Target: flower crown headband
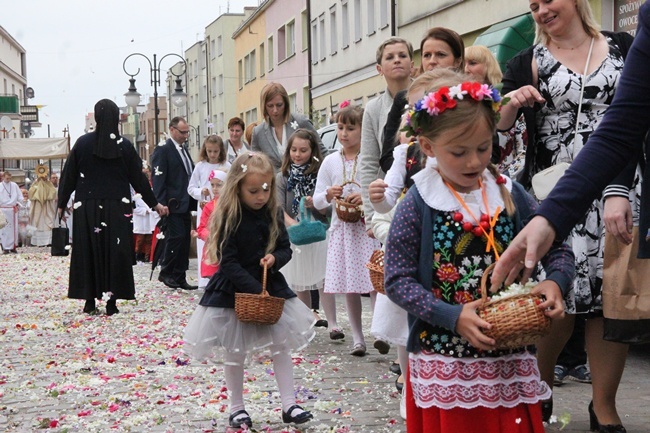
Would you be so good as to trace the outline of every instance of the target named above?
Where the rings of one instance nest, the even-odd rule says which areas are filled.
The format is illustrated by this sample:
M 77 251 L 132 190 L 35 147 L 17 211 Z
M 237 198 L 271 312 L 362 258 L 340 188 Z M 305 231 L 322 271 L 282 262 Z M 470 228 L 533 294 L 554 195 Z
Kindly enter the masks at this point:
M 406 132 L 406 137 L 417 136 L 422 132 L 421 124 L 426 121 L 424 116 L 433 117 L 438 116 L 448 109 L 452 109 L 456 107 L 458 101 L 470 98 L 476 101 L 489 103 L 491 108 L 494 112 L 498 121 L 501 107 L 509 101 L 509 98 L 502 98 L 498 90 L 489 85 L 476 82 L 465 82 L 451 87 L 444 86 L 433 92 L 426 94 L 422 99 L 415 103 L 413 107 L 409 107 L 405 115 L 405 125 L 401 130 Z

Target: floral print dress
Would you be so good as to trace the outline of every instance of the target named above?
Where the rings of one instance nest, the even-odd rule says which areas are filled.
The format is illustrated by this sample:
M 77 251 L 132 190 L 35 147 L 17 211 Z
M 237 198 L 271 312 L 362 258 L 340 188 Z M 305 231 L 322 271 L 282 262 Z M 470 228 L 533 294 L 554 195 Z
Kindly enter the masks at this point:
M 572 71 L 555 59 L 546 47 L 539 45 L 534 48 L 534 56 L 538 69 L 538 89 L 547 102 L 537 114 L 537 125 L 535 173 L 560 162 L 571 162 L 586 142 L 589 135 L 596 129 L 613 98 L 615 89 L 623 67 L 623 57 L 620 50 L 608 37 L 609 54 L 598 68 L 586 77 L 580 72 Z M 568 313 L 602 311 L 601 291 L 604 241 L 605 235 L 602 202 L 596 199 L 591 205 L 583 220 L 573 229 L 567 241 L 572 246 L 576 259 L 576 275 L 573 288 L 573 293 L 566 297 Z M 583 79 L 586 79 L 580 115 L 577 118 L 580 92 Z M 576 121 L 578 124 L 576 137 Z

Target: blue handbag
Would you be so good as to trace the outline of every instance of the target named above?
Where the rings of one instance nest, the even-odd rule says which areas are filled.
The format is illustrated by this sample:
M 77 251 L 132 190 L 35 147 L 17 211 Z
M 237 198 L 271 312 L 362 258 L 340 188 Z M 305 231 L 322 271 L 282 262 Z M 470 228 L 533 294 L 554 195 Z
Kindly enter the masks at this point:
M 309 213 L 305 211 L 304 202 L 306 197 L 302 197 L 300 201 L 300 220 L 298 224 L 288 227 L 287 230 L 291 243 L 295 245 L 305 245 L 326 240 L 326 234 L 327 226 L 319 221 L 315 221 Z

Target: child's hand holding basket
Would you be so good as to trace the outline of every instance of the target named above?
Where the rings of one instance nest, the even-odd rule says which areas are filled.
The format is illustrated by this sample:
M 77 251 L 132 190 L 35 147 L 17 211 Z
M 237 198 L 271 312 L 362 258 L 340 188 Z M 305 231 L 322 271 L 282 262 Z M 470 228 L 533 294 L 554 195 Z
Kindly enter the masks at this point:
M 344 222 L 356 223 L 362 218 L 364 213 L 360 194 L 356 193 L 350 194 L 346 197 L 342 197 L 342 191 L 340 196 L 334 198 L 335 202 L 334 206 L 339 219 Z M 342 188 L 349 184 L 360 186 L 357 182 L 353 181 L 342 183 L 341 188 Z
M 482 302 L 477 310 L 479 317 L 489 323 L 492 327 L 483 330 L 485 335 L 495 340 L 497 349 L 512 349 L 534 344 L 550 331 L 551 320 L 545 313 L 544 308 L 548 303 L 537 289 L 531 290 L 526 286 L 509 294 L 495 296 L 493 300 L 488 300 L 488 290 L 487 286 L 489 275 L 495 264 L 491 264 L 484 272 L 481 282 L 481 290 Z

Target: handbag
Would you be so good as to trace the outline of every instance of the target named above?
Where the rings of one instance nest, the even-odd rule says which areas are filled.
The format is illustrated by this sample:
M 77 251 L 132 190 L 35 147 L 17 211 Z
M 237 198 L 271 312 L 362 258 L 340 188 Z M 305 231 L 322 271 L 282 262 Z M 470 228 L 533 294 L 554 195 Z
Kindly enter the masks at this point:
M 51 253 L 52 256 L 68 256 L 69 252 L 69 230 L 66 223 L 59 217 L 59 222 L 58 227 L 52 227 Z M 61 225 L 63 222 L 63 226 Z
M 550 193 L 559 180 L 568 168 L 570 164 L 566 162 L 561 162 L 541 171 L 534 175 L 531 179 L 531 184 L 533 192 L 536 198 L 541 201 L 545 199 Z M 579 121 L 579 117 L 581 113 L 583 95 L 589 65 L 593 49 L 594 37 L 592 39 L 584 71 L 584 76 L 581 83 L 581 88 L 577 113 L 576 118 L 576 126 L 574 138 L 573 152 L 571 156 L 571 161 L 575 158 L 577 143 Z
M 327 227 L 322 222 L 313 220 L 313 217 L 305 209 L 304 205 L 305 197 L 302 197 L 300 201 L 300 221 L 296 224 L 287 228 L 287 231 L 291 242 L 295 245 L 305 245 L 325 240 Z
M 641 344 L 650 342 L 650 284 L 650 259 L 641 259 L 637 258 L 639 239 L 639 227 L 633 227 L 633 243 L 629 245 L 621 243 L 611 233 L 606 233 L 604 255 L 602 293 L 604 322 L 604 340 L 629 344 Z

